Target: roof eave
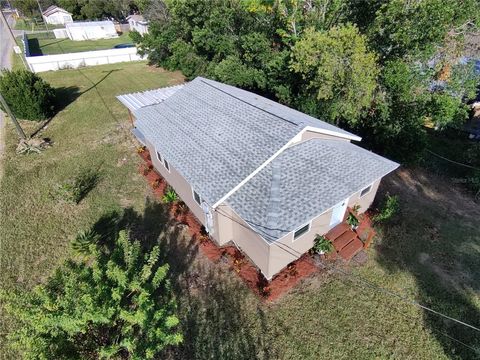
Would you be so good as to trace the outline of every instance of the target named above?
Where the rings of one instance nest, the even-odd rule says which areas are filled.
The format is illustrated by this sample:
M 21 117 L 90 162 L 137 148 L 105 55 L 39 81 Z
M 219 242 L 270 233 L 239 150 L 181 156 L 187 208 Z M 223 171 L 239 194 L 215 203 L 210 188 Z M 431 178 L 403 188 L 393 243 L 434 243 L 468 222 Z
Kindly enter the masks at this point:
M 353 134 L 347 133 L 338 132 L 326 129 L 319 128 L 311 126 L 306 126 L 303 130 L 315 132 L 326 135 L 334 136 L 360 142 L 362 138 L 358 136 Z

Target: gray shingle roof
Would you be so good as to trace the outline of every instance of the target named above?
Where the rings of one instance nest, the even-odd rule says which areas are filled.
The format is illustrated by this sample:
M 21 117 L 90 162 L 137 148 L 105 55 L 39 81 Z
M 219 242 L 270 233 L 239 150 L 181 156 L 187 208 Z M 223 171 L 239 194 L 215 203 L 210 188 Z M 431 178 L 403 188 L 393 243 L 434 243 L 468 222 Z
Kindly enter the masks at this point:
M 145 107 L 135 111 L 136 126 L 157 149 L 183 176 L 190 183 L 206 202 L 212 205 L 242 181 L 281 148 L 301 130 L 298 125 L 281 119 L 235 98 L 230 95 L 211 86 L 201 78 L 196 78 L 160 104 Z
M 282 149 L 303 129 L 310 127 L 351 139 L 360 138 L 334 126 L 249 92 L 199 77 L 182 87 L 176 88 L 174 92 L 157 103 L 147 105 L 137 104 L 134 110 L 137 128 L 193 187 L 210 206 L 217 203 L 268 160 Z M 294 229 L 395 169 L 397 164 L 341 139 L 337 140 L 312 139 L 286 149 L 265 167 L 232 194 L 226 200 L 238 214 L 268 241 L 274 241 Z M 124 95 L 119 100 L 131 101 L 131 97 Z
M 207 79 L 202 79 L 203 81 L 212 86 L 233 96 L 238 99 L 267 112 L 291 122 L 301 127 L 302 128 L 308 126 L 343 135 L 355 140 L 360 141 L 360 137 L 356 135 L 330 124 L 293 109 L 266 98 L 239 88 Z
M 227 199 L 227 203 L 251 226 L 268 241 L 274 241 L 299 227 L 318 215 L 397 168 L 398 164 L 343 140 L 311 139 L 288 148 Z

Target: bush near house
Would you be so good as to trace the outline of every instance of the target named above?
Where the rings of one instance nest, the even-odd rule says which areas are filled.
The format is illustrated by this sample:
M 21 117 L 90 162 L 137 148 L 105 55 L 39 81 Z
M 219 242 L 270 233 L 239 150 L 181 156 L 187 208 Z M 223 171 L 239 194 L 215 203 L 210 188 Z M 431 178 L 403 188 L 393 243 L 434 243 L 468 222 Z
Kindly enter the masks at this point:
M 36 121 L 44 120 L 50 117 L 54 114 L 54 107 L 55 91 L 47 82 L 34 73 L 24 70 L 13 71 L 5 70 L 1 73 L 0 80 L 0 92 L 11 109 L 14 115 L 20 119 Z

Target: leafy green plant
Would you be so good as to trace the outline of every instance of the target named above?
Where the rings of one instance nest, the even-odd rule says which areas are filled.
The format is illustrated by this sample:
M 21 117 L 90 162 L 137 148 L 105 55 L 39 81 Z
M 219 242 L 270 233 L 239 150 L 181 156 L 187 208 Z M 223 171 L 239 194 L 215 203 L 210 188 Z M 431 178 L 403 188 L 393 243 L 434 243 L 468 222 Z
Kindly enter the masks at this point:
M 334 248 L 332 242 L 325 237 L 325 236 L 317 234 L 314 240 L 314 244 L 313 248 L 315 252 L 320 254 L 329 253 L 334 250 Z
M 177 194 L 174 189 L 170 186 L 167 189 L 167 190 L 162 198 L 162 202 L 166 204 L 171 204 L 177 201 L 178 201 L 179 198 Z
M 357 227 L 359 225 L 359 221 L 357 217 L 352 213 L 350 213 L 347 218 L 346 221 L 349 225 L 353 228 Z
M 167 346 L 182 343 L 182 335 L 177 331 L 178 319 L 175 314 L 176 304 L 171 294 L 171 286 L 167 277 L 169 269 L 169 264 L 160 264 L 160 249 L 157 245 L 148 252 L 144 252 L 139 241 L 131 241 L 126 231 L 120 231 L 110 246 L 104 246 L 98 243 L 90 247 L 92 251 L 91 256 L 79 262 L 68 260 L 49 277 L 44 285 L 40 285 L 32 290 L 16 291 L 0 290 L 0 301 L 5 304 L 5 310 L 11 316 L 16 318 L 20 325 L 7 337 L 11 348 L 18 350 L 26 359 L 84 359 L 88 358 L 141 359 L 152 359 Z M 90 241 L 91 236 L 84 236 Z
M 27 120 L 39 121 L 51 117 L 54 113 L 55 91 L 48 83 L 35 73 L 24 70 L 11 71 L 7 70 L 3 70 L 0 74 L 0 92 L 16 117 Z
M 378 214 L 373 217 L 373 221 L 377 223 L 382 222 L 384 222 L 390 219 L 394 214 L 398 212 L 399 206 L 398 196 L 394 195 L 394 196 L 387 195 L 386 200 L 382 208 Z
M 94 189 L 100 180 L 100 176 L 99 172 L 95 169 L 89 169 L 87 170 L 83 170 L 74 178 L 59 186 L 56 190 L 57 197 L 62 199 L 67 202 L 78 204 L 90 191 Z

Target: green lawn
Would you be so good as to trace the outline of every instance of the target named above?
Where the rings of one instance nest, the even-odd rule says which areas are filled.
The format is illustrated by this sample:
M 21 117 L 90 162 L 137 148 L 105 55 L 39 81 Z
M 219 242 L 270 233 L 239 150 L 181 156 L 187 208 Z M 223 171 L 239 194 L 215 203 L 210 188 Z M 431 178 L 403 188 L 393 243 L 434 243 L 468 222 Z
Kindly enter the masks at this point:
M 34 34 L 28 35 L 28 40 L 30 52 L 31 55 L 47 55 L 78 52 L 100 50 L 110 49 L 119 44 L 132 43 L 128 33 L 124 33 L 117 38 L 109 39 L 90 40 L 80 41 L 75 41 L 68 39 L 56 39 L 49 33 L 47 34 Z
M 381 235 L 368 252 L 369 258 L 366 264 L 328 270 L 311 277 L 275 303 L 266 305 L 259 301 L 224 263 L 213 264 L 201 255 L 195 242 L 178 228 L 165 223 L 165 206 L 148 197 L 149 188 L 137 171 L 139 160 L 128 127 L 127 112 L 113 96 L 122 93 L 174 84 L 182 79 L 179 75 L 148 67 L 143 63 L 127 63 L 40 74 L 61 93 L 65 108 L 54 117 L 42 135 L 53 140 L 54 146 L 40 155 L 14 156 L 15 132 L 9 123 L 5 176 L 0 188 L 0 281 L 3 287 L 29 287 L 43 280 L 56 265 L 65 258 L 69 242 L 79 230 L 101 225 L 101 216 L 114 210 L 123 211 L 125 223 L 130 226 L 134 235 L 144 241 L 155 240 L 163 245 L 165 258 L 170 262 L 185 342 L 181 346 L 162 355 L 166 359 L 445 359 L 451 358 L 474 359 L 475 352 L 446 337 L 444 333 L 479 349 L 480 337 L 473 331 L 452 324 L 377 289 L 388 289 L 440 311 L 479 326 L 480 322 L 480 238 L 478 205 L 446 181 L 420 169 L 404 170 L 386 179 L 379 194 L 380 200 L 386 191 L 400 195 L 402 211 L 392 223 L 379 230 Z M 77 206 L 64 204 L 50 195 L 55 186 L 64 182 L 80 170 L 93 167 L 101 169 L 102 177 L 98 186 Z M 15 325 L 15 320 L 2 317 L 0 321 L 0 337 Z M 2 359 L 19 358 L 2 349 Z M 4 349 L 4 342 L 0 338 L 0 348 Z
M 39 20 L 35 21 L 31 19 L 18 19 L 15 24 L 14 29 L 17 30 L 38 31 L 47 29 L 43 21 Z M 55 25 L 47 24 L 49 30 L 59 28 L 63 28 L 66 26 L 62 25 Z

